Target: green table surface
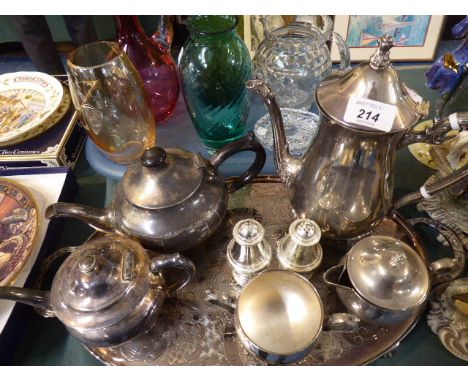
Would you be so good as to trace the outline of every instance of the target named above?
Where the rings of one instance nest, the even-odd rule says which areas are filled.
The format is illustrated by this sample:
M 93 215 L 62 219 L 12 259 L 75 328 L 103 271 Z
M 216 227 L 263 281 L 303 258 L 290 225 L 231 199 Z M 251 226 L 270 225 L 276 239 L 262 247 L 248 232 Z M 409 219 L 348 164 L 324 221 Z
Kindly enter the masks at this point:
M 68 334 L 64 326 L 55 318 L 42 318 L 31 309 L 28 326 L 24 328 L 23 334 L 15 350 L 13 364 L 19 365 L 101 365 L 79 342 Z M 401 343 L 391 357 L 387 357 L 376 360 L 372 365 L 466 365 L 467 363 L 455 357 L 442 346 L 437 336 L 431 332 L 427 324 L 425 312 L 415 327 Z M 404 148 L 398 151 L 395 175 L 395 197 L 401 196 L 408 192 L 418 189 L 433 172 L 413 158 L 408 149 Z M 74 201 L 97 207 L 104 206 L 106 195 L 106 178 L 96 173 L 88 164 L 83 154 L 74 170 L 80 187 Z M 422 96 L 433 104 L 437 94 L 424 86 L 426 67 L 413 66 L 409 68 L 400 68 L 401 77 L 406 82 Z M 76 220 L 64 219 L 63 233 L 56 247 L 68 245 L 79 245 L 91 234 L 92 230 Z M 449 254 L 448 250 L 435 240 L 435 231 L 422 229 L 418 229 L 425 244 L 430 258 Z M 417 211 L 416 206 L 409 206 L 400 210 L 405 217 L 424 216 L 423 212 Z

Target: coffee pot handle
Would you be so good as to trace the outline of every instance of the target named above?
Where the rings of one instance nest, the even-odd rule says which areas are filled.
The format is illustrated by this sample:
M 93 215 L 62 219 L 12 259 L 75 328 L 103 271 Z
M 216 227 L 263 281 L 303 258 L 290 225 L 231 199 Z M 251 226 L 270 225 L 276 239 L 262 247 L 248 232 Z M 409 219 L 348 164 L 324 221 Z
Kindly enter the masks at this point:
M 465 255 L 462 243 L 454 232 L 449 227 L 438 221 L 428 218 L 421 217 L 423 218 L 417 218 L 409 219 L 408 222 L 413 226 L 420 224 L 427 225 L 435 229 L 446 239 L 453 254 L 454 258 L 442 258 L 431 263 L 429 268 L 433 285 L 453 280 L 460 276 L 464 269 L 465 263 Z
M 402 207 L 409 204 L 419 202 L 425 199 L 430 199 L 434 195 L 450 187 L 460 183 L 468 179 L 468 165 L 463 166 L 463 167 L 456 170 L 450 174 L 442 178 L 437 180 L 429 185 L 424 185 L 417 191 L 408 194 L 402 197 L 395 202 L 392 207 L 393 210 L 397 210 Z
M 255 160 L 251 166 L 233 182 L 227 184 L 228 193 L 232 193 L 241 188 L 248 183 L 260 172 L 264 165 L 266 157 L 265 151 L 262 145 L 257 141 L 253 132 L 249 132 L 246 137 L 240 139 L 229 143 L 216 152 L 209 160 L 211 165 L 216 169 L 227 159 L 231 156 L 239 152 L 246 151 L 253 151 L 255 154 Z
M 422 143 L 437 144 L 442 144 L 451 137 L 447 135 L 448 132 L 453 131 L 468 131 L 468 112 L 458 112 L 441 119 L 430 127 L 423 131 L 414 131 L 414 129 L 409 129 L 403 137 L 399 144 L 399 147 L 403 147 L 410 144 L 424 142 Z
M 159 255 L 151 259 L 150 269 L 153 274 L 159 274 L 161 270 L 168 269 L 177 269 L 181 270 L 186 274 L 183 280 L 179 282 L 172 285 L 166 286 L 166 291 L 170 294 L 178 291 L 186 286 L 192 279 L 195 273 L 195 266 L 192 261 L 178 253 L 168 255 Z

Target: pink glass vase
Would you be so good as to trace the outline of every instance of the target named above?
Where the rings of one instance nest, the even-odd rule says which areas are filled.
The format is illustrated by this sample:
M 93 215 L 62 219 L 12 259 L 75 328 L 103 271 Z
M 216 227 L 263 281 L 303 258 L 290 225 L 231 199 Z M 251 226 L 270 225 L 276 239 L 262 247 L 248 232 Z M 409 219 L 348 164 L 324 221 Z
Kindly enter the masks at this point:
M 179 84 L 176 64 L 169 52 L 170 46 L 166 43 L 169 39 L 164 36 L 165 22 L 164 16 L 161 16 L 162 20 L 153 38 L 147 36 L 140 23 L 137 16 L 116 16 L 117 31 L 118 43 L 121 48 L 128 56 L 140 74 L 144 83 L 148 96 L 151 109 L 155 117 L 156 121 L 162 121 L 168 118 L 173 112 L 175 108 L 179 94 Z

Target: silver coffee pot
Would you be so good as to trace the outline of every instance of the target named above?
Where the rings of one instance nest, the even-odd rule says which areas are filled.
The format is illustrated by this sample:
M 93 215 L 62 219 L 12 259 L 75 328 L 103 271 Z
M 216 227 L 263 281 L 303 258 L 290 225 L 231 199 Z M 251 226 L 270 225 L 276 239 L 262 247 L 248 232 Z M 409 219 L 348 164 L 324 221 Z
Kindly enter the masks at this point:
M 82 220 L 99 231 L 122 234 L 129 236 L 149 248 L 153 248 L 168 253 L 182 251 L 195 246 L 205 240 L 219 227 L 226 213 L 228 201 L 228 194 L 237 190 L 253 179 L 263 167 L 265 160 L 265 152 L 261 144 L 257 142 L 252 132 L 245 137 L 230 143 L 218 151 L 208 161 L 198 153 L 193 153 L 182 149 L 153 147 L 144 152 L 140 159 L 130 164 L 118 186 L 111 204 L 105 210 L 72 203 L 56 203 L 47 207 L 45 214 L 47 218 L 60 217 L 72 217 Z M 254 151 L 255 159 L 252 165 L 232 183 L 226 184 L 223 176 L 217 169 L 231 155 L 241 151 Z
M 458 113 L 439 121 L 426 131 L 416 132 L 411 128 L 428 114 L 428 104 L 399 78 L 398 72 L 390 64 L 389 51 L 393 44 L 393 39 L 387 35 L 380 38 L 378 47 L 370 60 L 326 78 L 316 90 L 316 100 L 321 114 L 317 136 L 302 159 L 290 155 L 284 131 L 281 113 L 276 103 L 274 94 L 261 80 L 250 80 L 246 86 L 255 91 L 263 98 L 272 119 L 276 165 L 281 178 L 288 188 L 292 207 L 298 217 L 312 219 L 319 225 L 324 236 L 335 238 L 349 238 L 359 236 L 367 232 L 385 216 L 391 208 L 398 208 L 405 204 L 421 200 L 459 181 L 468 175 L 468 168 L 463 168 L 438 182 L 405 197 L 393 204 L 394 168 L 397 149 L 416 142 L 441 143 L 446 139 L 446 133 L 453 129 L 466 130 L 468 123 L 468 113 Z

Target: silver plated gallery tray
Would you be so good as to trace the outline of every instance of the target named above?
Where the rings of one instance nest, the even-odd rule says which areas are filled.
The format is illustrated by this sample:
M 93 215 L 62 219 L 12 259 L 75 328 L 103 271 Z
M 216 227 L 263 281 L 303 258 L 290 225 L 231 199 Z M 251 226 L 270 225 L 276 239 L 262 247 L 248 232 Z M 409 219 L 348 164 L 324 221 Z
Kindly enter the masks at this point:
M 97 358 L 107 365 L 260 365 L 265 364 L 251 355 L 243 348 L 235 333 L 233 315 L 226 310 L 205 301 L 207 290 L 233 296 L 239 293 L 239 288 L 234 284 L 226 256 L 226 248 L 231 237 L 232 229 L 236 222 L 250 216 L 261 222 L 266 231 L 266 237 L 272 246 L 276 246 L 276 242 L 286 231 L 294 218 L 288 199 L 287 190 L 276 177 L 259 177 L 253 183 L 231 195 L 228 213 L 224 223 L 215 234 L 202 245 L 183 254 L 193 259 L 197 269 L 196 276 L 190 285 L 178 293 L 177 298 L 168 299 L 161 311 L 154 329 L 120 345 L 112 347 L 86 348 Z M 382 327 L 363 324 L 353 333 L 322 332 L 313 351 L 297 365 L 355 365 L 366 364 L 384 355 L 396 347 L 417 322 L 424 306 L 408 321 L 392 327 Z M 346 242 L 329 242 L 321 240 L 324 252 L 322 264 L 311 278 L 323 301 L 326 315 L 345 310 L 334 291 L 326 286 L 322 278 L 323 271 L 337 263 L 352 243 Z M 417 236 L 405 220 L 397 215 L 385 219 L 372 233 L 391 235 L 410 244 L 427 264 L 427 258 Z M 278 268 L 276 258 L 269 267 Z

